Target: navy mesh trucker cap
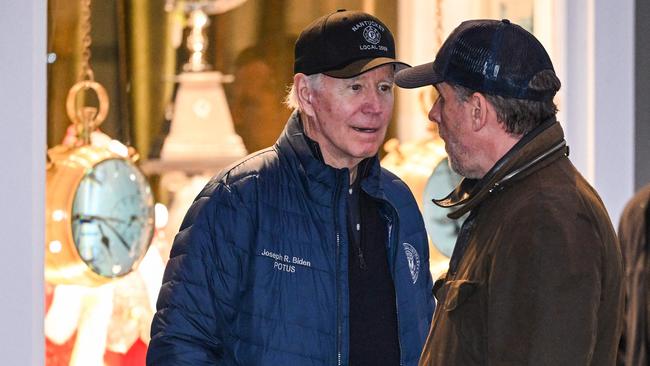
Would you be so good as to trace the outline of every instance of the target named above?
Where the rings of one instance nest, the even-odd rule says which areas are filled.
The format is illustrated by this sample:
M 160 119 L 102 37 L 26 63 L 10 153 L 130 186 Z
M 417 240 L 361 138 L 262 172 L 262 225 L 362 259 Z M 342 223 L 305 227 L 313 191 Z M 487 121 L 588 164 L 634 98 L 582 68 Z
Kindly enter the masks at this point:
M 303 73 L 307 75 L 321 73 L 338 78 L 350 78 L 385 64 L 395 64 L 397 70 L 410 66 L 395 59 L 395 45 L 393 36 L 388 28 L 377 18 L 361 11 L 348 11 L 343 9 L 319 18 L 314 21 L 303 30 L 295 44 L 294 73 Z
M 433 62 L 402 70 L 397 73 L 395 83 L 402 88 L 413 88 L 445 82 L 462 86 L 472 90 L 492 95 L 537 101 L 551 100 L 556 92 L 551 90 L 535 90 L 528 87 L 530 80 L 539 72 L 545 70 L 554 70 L 551 60 L 543 46 L 532 34 L 508 20 L 472 20 L 463 22 L 451 33 L 438 52 Z

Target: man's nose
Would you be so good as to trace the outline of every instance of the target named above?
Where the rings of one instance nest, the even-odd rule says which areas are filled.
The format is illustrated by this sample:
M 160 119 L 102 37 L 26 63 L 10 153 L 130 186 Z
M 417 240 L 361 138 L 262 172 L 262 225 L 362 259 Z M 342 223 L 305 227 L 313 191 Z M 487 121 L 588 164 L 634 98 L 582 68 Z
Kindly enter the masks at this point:
M 435 123 L 439 123 L 440 119 L 440 112 L 441 114 L 439 102 L 440 101 L 436 100 L 430 110 L 428 114 L 428 119 L 433 122 Z
M 363 113 L 369 113 L 374 114 L 381 113 L 384 107 L 385 99 L 383 99 L 378 91 L 371 91 L 366 93 L 364 106 Z

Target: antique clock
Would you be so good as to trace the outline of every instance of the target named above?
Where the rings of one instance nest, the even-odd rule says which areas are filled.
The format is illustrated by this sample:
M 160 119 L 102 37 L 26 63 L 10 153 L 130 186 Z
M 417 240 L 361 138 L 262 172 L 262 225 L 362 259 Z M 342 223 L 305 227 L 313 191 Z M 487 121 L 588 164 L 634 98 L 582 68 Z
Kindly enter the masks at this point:
M 92 80 L 85 80 L 75 84 L 68 95 L 67 112 L 77 131 L 77 142 L 72 145 L 59 145 L 49 150 L 46 177 L 46 234 L 45 277 L 49 282 L 57 284 L 80 284 L 93 286 L 103 284 L 127 274 L 133 270 L 144 256 L 152 239 L 154 227 L 154 202 L 151 189 L 144 175 L 134 163 L 138 156 L 133 149 L 128 149 L 115 140 L 100 145 L 91 143 L 90 137 L 105 118 L 108 108 L 108 100 L 104 87 Z M 77 93 L 90 90 L 95 91 L 99 104 L 99 109 L 91 107 L 77 108 Z

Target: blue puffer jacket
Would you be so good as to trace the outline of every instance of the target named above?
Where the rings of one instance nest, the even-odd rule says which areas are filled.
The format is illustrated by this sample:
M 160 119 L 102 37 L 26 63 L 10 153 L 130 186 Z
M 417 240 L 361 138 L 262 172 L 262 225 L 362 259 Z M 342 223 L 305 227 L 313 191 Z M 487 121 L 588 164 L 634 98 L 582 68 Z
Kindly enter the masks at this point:
M 251 155 L 212 179 L 193 203 L 175 239 L 159 296 L 147 359 L 149 365 L 348 365 L 348 303 L 346 194 L 349 177 L 347 169 L 337 170 L 326 165 L 314 157 L 304 137 L 298 115 L 293 114 L 275 146 Z M 388 223 L 388 257 L 395 284 L 402 365 L 417 365 L 429 328 L 434 305 L 431 293 L 427 237 L 415 200 L 406 185 L 394 175 L 380 167 L 375 157 L 361 186 L 366 192 L 383 203 L 382 212 Z

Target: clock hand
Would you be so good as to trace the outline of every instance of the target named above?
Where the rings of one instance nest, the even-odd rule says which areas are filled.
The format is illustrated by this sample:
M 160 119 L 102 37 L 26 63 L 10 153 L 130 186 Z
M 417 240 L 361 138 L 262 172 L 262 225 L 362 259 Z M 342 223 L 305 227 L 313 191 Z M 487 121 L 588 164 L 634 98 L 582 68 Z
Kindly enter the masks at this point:
M 130 252 L 131 248 L 127 242 L 121 234 L 119 230 L 118 230 L 111 224 L 107 221 L 101 218 L 96 218 L 96 219 L 101 221 L 114 233 L 125 248 Z
M 110 251 L 110 239 L 106 236 L 102 225 L 98 223 L 97 226 L 99 229 L 101 236 L 101 242 L 104 246 L 112 262 L 114 261 L 112 255 Z
M 145 221 L 143 219 L 136 215 L 131 215 L 131 216 L 127 224 L 127 228 L 128 228 L 136 221 L 138 221 L 142 223 Z
M 117 218 L 112 217 L 108 217 L 96 215 L 87 215 L 77 214 L 73 216 L 73 220 L 78 220 L 90 222 L 91 221 L 98 220 L 108 222 L 112 221 L 115 222 L 121 223 L 125 223 L 125 220 Z
M 101 243 L 108 249 L 110 245 L 110 240 L 105 234 L 103 228 L 101 224 L 96 225 L 98 226 L 101 236 Z
M 105 217 L 97 215 L 84 215 L 78 214 L 73 217 L 75 221 L 76 220 L 81 220 L 82 222 L 86 222 L 99 221 L 105 224 L 107 228 L 114 232 L 114 233 L 125 248 L 130 252 L 131 248 L 127 242 L 121 234 L 111 223 L 111 221 L 120 223 L 124 223 L 125 221 L 117 218 Z M 97 225 L 100 227 L 100 231 L 104 232 L 101 229 L 101 225 Z M 132 216 L 132 222 L 134 216 Z M 103 243 L 103 237 L 102 240 Z

